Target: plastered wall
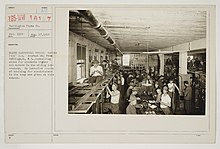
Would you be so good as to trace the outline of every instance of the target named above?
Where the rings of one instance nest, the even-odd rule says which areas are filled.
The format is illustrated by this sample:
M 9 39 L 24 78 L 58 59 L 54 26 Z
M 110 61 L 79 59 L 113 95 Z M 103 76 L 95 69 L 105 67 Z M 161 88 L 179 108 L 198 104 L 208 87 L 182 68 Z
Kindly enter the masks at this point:
M 89 75 L 89 68 L 91 67 L 91 63 L 89 61 L 89 50 L 91 50 L 92 60 L 94 60 L 95 53 L 95 49 L 98 49 L 99 51 L 99 55 L 98 59 L 100 62 L 100 55 L 101 51 L 105 51 L 103 53 L 104 60 L 105 59 L 106 49 L 103 47 L 89 40 L 74 33 L 70 31 L 69 32 L 69 52 L 68 56 L 69 56 L 68 62 L 69 60 L 68 73 L 68 80 L 69 84 L 71 81 L 73 84 L 76 83 L 77 71 L 76 73 L 77 63 L 77 43 L 79 43 L 83 45 L 86 45 L 86 77 L 90 76 Z

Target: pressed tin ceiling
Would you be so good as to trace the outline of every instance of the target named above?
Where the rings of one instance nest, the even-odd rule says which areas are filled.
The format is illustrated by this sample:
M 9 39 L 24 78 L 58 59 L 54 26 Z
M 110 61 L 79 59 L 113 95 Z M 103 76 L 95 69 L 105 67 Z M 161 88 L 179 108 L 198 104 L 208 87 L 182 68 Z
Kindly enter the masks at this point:
M 103 25 L 111 36 L 116 42 L 122 52 L 136 52 L 157 51 L 157 50 L 188 42 L 206 37 L 206 11 L 193 8 L 127 8 L 97 8 L 95 9 L 90 9 L 93 14 Z M 106 48 L 113 50 L 114 48 L 111 44 L 98 33 L 84 18 L 76 17 L 77 13 L 70 13 L 70 30 L 80 35 L 82 35 L 86 38 L 97 43 Z

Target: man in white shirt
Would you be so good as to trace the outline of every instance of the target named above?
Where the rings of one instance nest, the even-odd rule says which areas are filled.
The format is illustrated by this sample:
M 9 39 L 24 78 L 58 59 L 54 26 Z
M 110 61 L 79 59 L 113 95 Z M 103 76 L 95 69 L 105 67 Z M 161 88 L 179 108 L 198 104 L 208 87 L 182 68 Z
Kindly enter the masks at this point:
M 117 85 L 115 84 L 113 84 L 112 87 L 112 91 L 110 91 L 110 90 L 107 86 L 107 89 L 108 91 L 111 96 L 111 104 L 112 102 L 111 106 L 111 110 L 113 114 L 119 114 L 120 113 L 119 108 L 119 103 L 120 93 L 117 89 Z
M 160 106 L 163 111 L 165 114 L 166 115 L 170 115 L 171 113 L 170 106 L 171 108 L 171 99 L 169 95 L 168 94 L 168 88 L 165 86 L 163 89 L 163 93 L 161 97 Z
M 124 102 L 125 86 L 125 80 L 123 76 L 122 72 L 120 72 L 120 91 L 119 89 L 120 93 L 119 106 L 120 112 L 125 113 L 123 111 L 125 110 L 124 105 L 125 105 Z
M 91 77 L 90 82 L 93 84 L 94 83 L 98 84 L 97 83 L 101 81 L 103 77 L 102 78 L 103 74 L 103 69 L 100 65 L 99 67 L 99 62 L 96 60 L 94 60 L 93 63 L 93 65 L 90 69 L 90 75 Z
M 180 90 L 177 85 L 172 81 L 175 81 L 171 78 L 169 81 L 168 85 L 167 83 L 168 89 L 168 94 L 171 98 L 171 102 L 172 112 L 174 113 L 176 109 L 177 104 L 175 103 L 177 103 L 177 99 L 175 98 L 176 96 L 176 94 L 175 90 L 176 88 L 180 96 Z

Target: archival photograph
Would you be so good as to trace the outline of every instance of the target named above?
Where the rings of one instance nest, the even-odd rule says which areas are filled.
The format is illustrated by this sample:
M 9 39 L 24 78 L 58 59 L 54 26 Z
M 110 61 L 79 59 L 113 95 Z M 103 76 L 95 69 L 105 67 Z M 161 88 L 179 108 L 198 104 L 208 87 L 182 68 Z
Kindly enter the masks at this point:
M 206 37 L 207 27 L 207 11 L 197 8 L 180 8 L 172 7 L 160 8 L 156 7 L 124 8 L 120 7 L 112 8 L 103 8 L 84 9 L 79 10 L 69 9 L 69 21 L 68 76 L 68 106 L 67 104 L 68 114 L 86 114 L 147 115 L 206 115 L 206 65 L 207 41 Z

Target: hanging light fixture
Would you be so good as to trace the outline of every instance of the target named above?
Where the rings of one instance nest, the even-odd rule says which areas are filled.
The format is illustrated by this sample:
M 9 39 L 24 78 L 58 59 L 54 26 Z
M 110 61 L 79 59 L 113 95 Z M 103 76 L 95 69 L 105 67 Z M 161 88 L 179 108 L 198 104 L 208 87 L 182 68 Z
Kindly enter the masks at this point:
M 146 69 L 149 69 L 149 54 L 148 56 L 149 48 L 149 40 L 147 39 L 147 49 L 146 54 L 147 54 L 146 57 L 146 63 L 147 61 Z M 150 27 L 148 28 L 147 29 L 147 37 L 148 39 L 149 35 L 149 31 Z

